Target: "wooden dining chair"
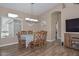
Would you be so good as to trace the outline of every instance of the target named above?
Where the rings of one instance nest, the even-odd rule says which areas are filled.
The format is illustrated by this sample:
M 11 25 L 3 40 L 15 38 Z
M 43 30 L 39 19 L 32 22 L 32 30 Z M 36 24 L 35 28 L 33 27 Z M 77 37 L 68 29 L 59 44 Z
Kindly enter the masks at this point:
M 41 32 L 36 32 L 35 35 L 35 37 L 33 41 L 31 42 L 30 43 L 30 47 L 34 48 L 35 47 L 41 47 L 45 45 L 46 43 L 46 38 L 47 32 L 45 31 L 39 31 Z
M 26 32 L 27 31 L 22 31 L 17 33 L 18 43 L 20 48 L 25 48 L 26 46 L 26 41 L 23 37 L 24 34 L 25 36 Z

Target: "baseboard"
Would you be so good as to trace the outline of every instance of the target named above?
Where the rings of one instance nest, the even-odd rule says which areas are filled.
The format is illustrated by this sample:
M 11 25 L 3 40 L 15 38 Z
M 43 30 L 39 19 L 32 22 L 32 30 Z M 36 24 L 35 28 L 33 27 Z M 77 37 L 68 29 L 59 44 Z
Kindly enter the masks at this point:
M 45 41 L 51 42 L 55 41 L 53 40 L 47 40 Z
M 17 44 L 19 42 L 15 42 L 11 43 L 2 45 L 0 45 L 0 47 L 2 47 L 10 45 Z

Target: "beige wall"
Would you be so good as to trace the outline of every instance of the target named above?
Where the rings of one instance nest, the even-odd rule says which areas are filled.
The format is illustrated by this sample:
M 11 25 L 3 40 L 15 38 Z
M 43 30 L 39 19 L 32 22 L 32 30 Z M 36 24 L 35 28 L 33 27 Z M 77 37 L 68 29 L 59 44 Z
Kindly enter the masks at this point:
M 42 14 L 39 16 L 39 20 L 43 21 L 42 20 L 45 20 L 46 21 L 47 25 L 44 26 L 41 25 L 41 23 L 40 24 L 38 23 L 38 24 L 34 24 L 35 25 L 30 27 L 28 25 L 25 21 L 24 18 L 30 16 L 24 13 L 19 11 L 13 10 L 12 9 L 8 9 L 8 8 L 0 8 L 0 13 L 2 17 L 2 15 L 5 15 L 6 16 L 8 12 L 15 13 L 18 14 L 21 20 L 22 19 L 22 22 L 23 22 L 23 27 L 22 30 L 33 30 L 33 31 L 45 30 L 48 31 L 47 38 L 48 41 L 52 41 L 55 40 L 55 34 L 54 34 L 54 30 L 52 31 L 53 28 L 52 26 L 53 24 L 51 23 L 52 20 L 54 21 L 54 19 L 52 18 L 52 16 L 51 16 L 53 13 L 57 11 L 57 12 L 60 11 L 61 12 L 62 9 L 62 5 L 61 4 L 55 7 L 54 9 L 52 9 L 47 12 L 43 14 Z M 11 43 L 12 42 L 13 43 L 13 42 L 16 42 L 16 40 L 13 41 L 13 42 L 9 40 L 9 42 L 6 43 Z M 3 44 L 6 45 L 4 44 L 4 39 L 0 45 L 3 45 Z M 38 18 L 37 16 L 33 18 Z M 51 32 L 52 31 L 52 32 Z M 53 34 L 52 33 L 53 33 Z M 6 41 L 6 40 L 5 40 Z
M 20 11 L 12 10 L 12 9 L 8 9 L 8 8 L 2 8 L 2 7 L 0 7 L 0 14 L 1 16 L 7 16 L 8 13 L 15 13 L 15 14 L 18 14 L 20 19 L 23 21 L 23 30 L 30 30 L 30 28 L 33 30 L 37 30 L 36 27 L 38 27 L 37 25 L 35 26 L 35 25 L 31 27 L 28 26 L 28 24 L 26 23 L 26 21 L 25 21 L 25 17 L 29 17 L 31 15 L 27 14 Z M 37 16 L 33 16 L 33 18 L 35 18 L 38 19 L 38 17 Z M 38 24 L 39 25 L 39 24 Z M 35 29 L 34 29 L 35 28 Z
M 62 26 L 61 31 L 62 29 L 62 41 L 64 41 L 64 37 L 65 29 L 66 28 L 65 25 L 65 21 L 66 19 L 79 18 L 79 5 L 76 5 L 70 4 L 66 6 L 67 7 L 63 9 L 62 12 L 61 17 L 62 15 L 62 23 L 61 21 Z
M 55 38 L 54 34 L 55 36 L 54 31 L 56 29 L 52 30 L 54 29 L 52 28 L 56 28 L 51 26 L 54 25 L 54 18 L 52 18 L 52 14 L 55 12 L 61 12 L 61 23 L 60 21 L 61 25 L 61 30 L 58 30 L 62 33 L 60 34 L 61 36 L 61 40 L 64 41 L 64 37 L 65 27 L 65 21 L 66 19 L 75 18 L 79 18 L 79 5 L 68 4 L 64 4 L 67 5 L 63 8 L 62 4 L 57 5 L 59 6 L 55 6 L 55 8 L 50 10 L 47 12 L 42 14 L 38 17 L 34 17 L 37 18 L 42 21 L 43 20 L 47 22 L 47 25 L 43 26 L 41 24 L 35 25 L 31 27 L 30 28 L 24 20 L 24 18 L 30 16 L 26 14 L 21 12 L 9 9 L 4 8 L 0 8 L 0 14 L 2 15 L 6 15 L 8 12 L 17 13 L 23 21 L 23 30 L 30 30 L 31 29 L 35 31 L 38 30 L 36 31 L 41 30 L 46 30 L 48 32 L 47 37 L 48 42 L 49 41 L 53 41 L 55 39 L 54 36 Z M 53 24 L 52 22 L 53 20 Z M 59 27 L 60 27 L 60 26 L 59 25 Z
M 42 20 L 46 20 L 47 22 L 47 26 L 43 27 L 41 25 L 41 29 L 47 30 L 48 32 L 47 40 L 54 40 L 55 35 L 54 31 L 56 30 L 53 28 L 56 28 L 51 26 L 53 25 L 54 27 L 54 21 L 55 23 L 54 18 L 55 17 L 52 18 L 52 14 L 55 12 L 59 12 L 57 11 L 61 12 L 61 23 L 60 21 L 61 25 L 61 29 L 59 30 L 61 33 L 60 32 L 61 36 L 60 34 L 61 38 L 61 41 L 64 41 L 64 37 L 65 29 L 65 20 L 68 19 L 75 18 L 79 18 L 79 5 L 76 5 L 67 3 L 67 5 L 66 3 L 64 7 L 63 4 L 61 4 L 57 6 L 53 9 L 52 9 L 48 12 L 45 13 L 40 16 L 41 21 Z M 53 22 L 52 24 L 51 19 Z M 59 25 L 59 27 L 60 27 L 60 26 Z M 52 28 L 51 29 L 51 27 L 52 27 Z
M 54 19 L 52 18 L 53 16 L 51 15 L 55 12 L 61 12 L 62 10 L 62 5 L 60 3 L 57 7 L 56 5 L 55 8 L 50 10 L 47 12 L 41 15 L 39 18 L 41 21 L 44 20 L 47 22 L 47 26 L 41 26 L 40 29 L 42 30 L 46 30 L 48 32 L 47 35 L 47 40 L 50 41 L 54 41 L 55 39 L 55 33 L 54 35 L 55 31 L 54 33 L 55 29 L 55 26 L 51 26 L 56 24 L 54 24 Z M 54 28 L 54 29 L 53 30 L 53 28 Z

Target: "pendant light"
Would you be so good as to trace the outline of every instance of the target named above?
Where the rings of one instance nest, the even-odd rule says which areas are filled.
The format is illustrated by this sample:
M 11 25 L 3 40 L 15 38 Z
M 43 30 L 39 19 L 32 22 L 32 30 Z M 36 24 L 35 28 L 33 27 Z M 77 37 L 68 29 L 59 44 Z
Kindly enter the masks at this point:
M 34 22 L 38 22 L 38 20 L 37 19 L 33 19 L 33 12 L 34 8 L 33 10 L 34 6 L 33 8 L 34 4 L 35 3 L 31 3 L 30 6 L 31 7 L 30 10 L 31 13 L 29 14 L 31 14 L 30 17 L 31 18 L 25 18 L 26 21 Z

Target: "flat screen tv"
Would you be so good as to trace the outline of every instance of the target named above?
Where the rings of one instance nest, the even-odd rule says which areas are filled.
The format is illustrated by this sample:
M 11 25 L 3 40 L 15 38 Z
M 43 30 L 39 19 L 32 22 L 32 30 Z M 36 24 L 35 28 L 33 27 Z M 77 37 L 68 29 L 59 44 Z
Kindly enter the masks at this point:
M 70 19 L 66 20 L 66 32 L 79 32 L 79 18 L 74 18 L 76 19 Z

